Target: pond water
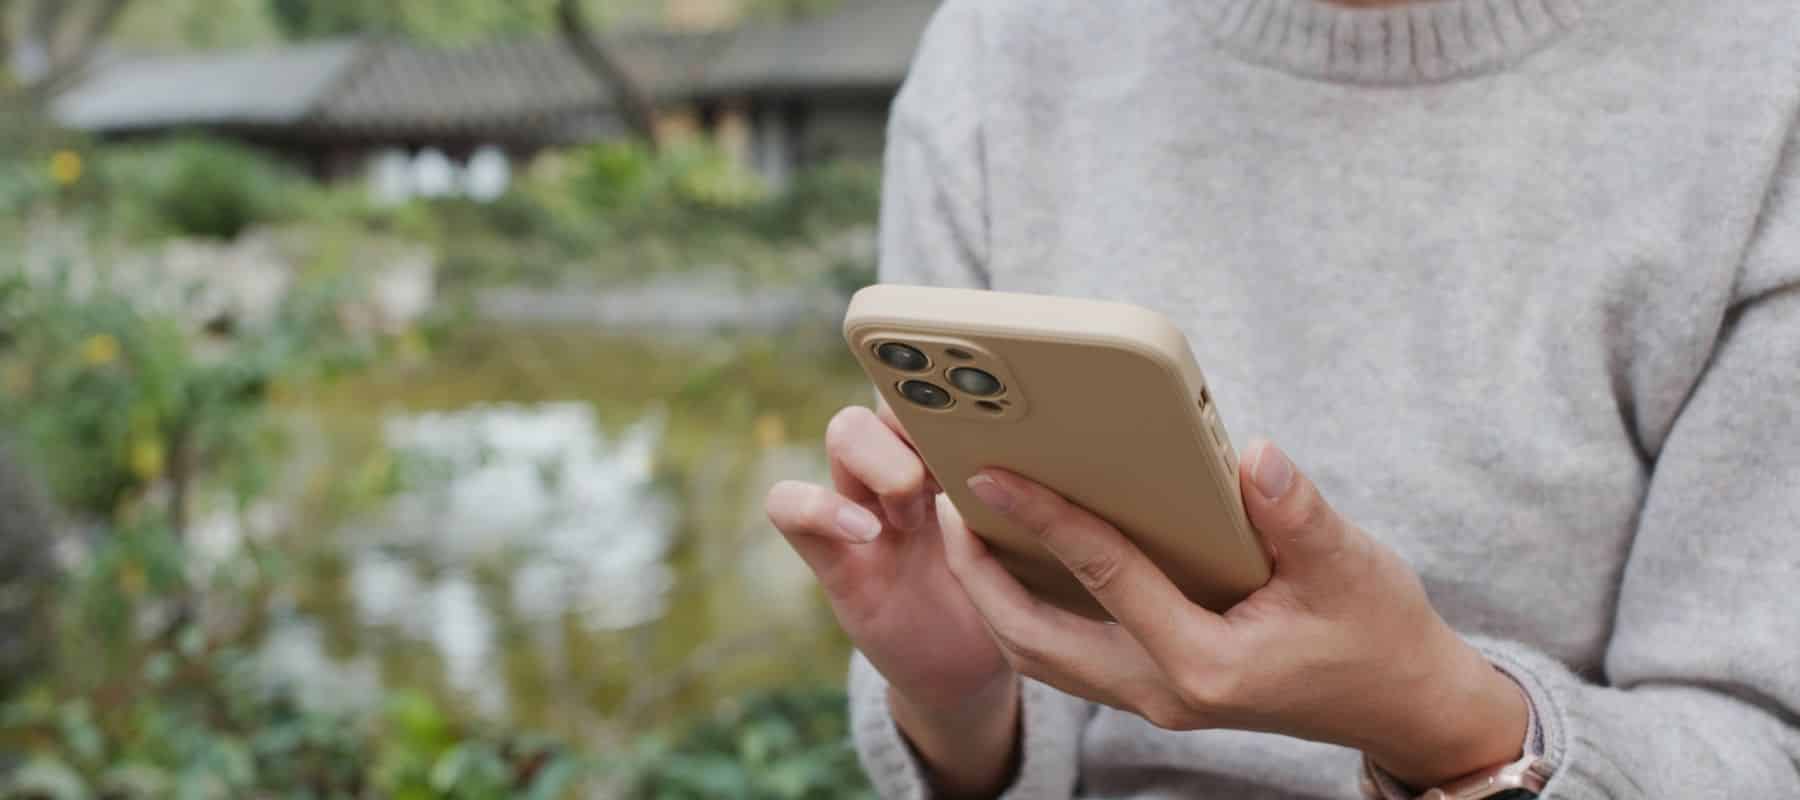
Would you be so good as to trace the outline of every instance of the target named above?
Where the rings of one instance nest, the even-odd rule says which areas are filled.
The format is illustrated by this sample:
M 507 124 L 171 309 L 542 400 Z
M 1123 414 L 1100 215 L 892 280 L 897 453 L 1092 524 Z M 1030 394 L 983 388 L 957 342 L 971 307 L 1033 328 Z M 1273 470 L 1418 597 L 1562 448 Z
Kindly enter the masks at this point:
M 265 636 L 264 663 L 271 676 L 318 705 L 366 704 L 385 686 L 423 687 L 471 715 L 594 742 L 629 735 L 754 687 L 841 681 L 847 649 L 806 570 L 761 515 L 762 491 L 782 476 L 822 479 L 827 472 L 818 445 L 825 420 L 841 405 L 868 400 L 869 391 L 831 326 L 821 324 L 769 335 L 689 334 L 677 338 L 609 335 L 575 328 L 482 327 L 455 334 L 428 357 L 287 399 L 303 530 L 291 596 Z

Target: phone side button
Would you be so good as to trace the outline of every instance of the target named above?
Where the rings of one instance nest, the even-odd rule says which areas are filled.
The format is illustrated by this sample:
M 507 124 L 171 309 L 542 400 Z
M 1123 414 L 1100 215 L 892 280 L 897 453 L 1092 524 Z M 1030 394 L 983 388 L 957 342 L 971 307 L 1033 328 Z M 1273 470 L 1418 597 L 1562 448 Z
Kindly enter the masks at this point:
M 1226 450 L 1231 450 L 1231 442 L 1219 416 L 1215 412 L 1209 411 L 1206 416 L 1209 428 L 1216 445 Z
M 1234 449 L 1219 417 L 1215 409 L 1208 407 L 1203 413 L 1204 422 L 1213 445 L 1233 475 L 1237 472 L 1237 461 Z

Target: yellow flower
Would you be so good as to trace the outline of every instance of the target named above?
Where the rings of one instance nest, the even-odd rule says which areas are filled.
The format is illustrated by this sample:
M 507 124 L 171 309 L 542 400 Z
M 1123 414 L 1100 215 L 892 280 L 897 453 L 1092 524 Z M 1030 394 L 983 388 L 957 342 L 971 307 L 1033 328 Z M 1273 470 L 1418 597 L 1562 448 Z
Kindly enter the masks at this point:
M 121 568 L 117 578 L 120 590 L 129 597 L 137 597 L 142 595 L 148 586 L 148 577 L 143 567 L 136 563 L 128 563 Z
M 76 182 L 83 176 L 83 163 L 80 155 L 73 151 L 64 149 L 56 151 L 51 157 L 49 168 L 50 176 L 55 183 L 62 186 L 67 186 Z
M 90 366 L 103 366 L 111 363 L 117 359 L 120 349 L 118 340 L 111 335 L 102 333 L 90 336 L 82 343 L 81 352 L 83 361 Z
M 148 481 L 154 480 L 162 475 L 165 465 L 164 450 L 160 441 L 151 437 L 141 437 L 132 442 L 129 452 L 129 465 L 133 474 L 141 480 Z
M 9 395 L 22 396 L 31 389 L 33 381 L 33 372 L 26 363 L 14 363 L 8 365 L 3 372 L 0 372 L 0 385 Z
M 758 446 L 765 449 L 777 446 L 783 443 L 786 437 L 785 423 L 781 417 L 771 414 L 766 414 L 756 419 L 753 426 L 753 436 Z

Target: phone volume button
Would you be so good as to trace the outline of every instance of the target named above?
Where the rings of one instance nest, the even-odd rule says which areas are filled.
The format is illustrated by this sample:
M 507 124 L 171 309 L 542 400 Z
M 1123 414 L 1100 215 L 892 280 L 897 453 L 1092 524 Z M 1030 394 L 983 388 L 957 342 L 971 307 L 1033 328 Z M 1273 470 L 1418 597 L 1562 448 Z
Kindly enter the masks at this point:
M 1210 435 L 1217 447 L 1229 449 L 1231 443 L 1220 418 L 1214 409 L 1208 408 L 1203 415 Z
M 1235 474 L 1237 467 L 1237 461 L 1234 449 L 1219 417 L 1214 408 L 1208 406 L 1203 413 L 1203 417 L 1208 434 L 1214 447 L 1218 451 L 1228 468 Z

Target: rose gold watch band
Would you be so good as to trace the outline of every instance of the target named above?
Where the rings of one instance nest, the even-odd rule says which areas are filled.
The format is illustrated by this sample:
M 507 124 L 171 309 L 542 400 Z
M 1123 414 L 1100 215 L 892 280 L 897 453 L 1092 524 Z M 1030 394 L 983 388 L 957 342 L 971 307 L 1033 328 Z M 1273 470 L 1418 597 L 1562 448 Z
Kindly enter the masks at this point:
M 1416 796 L 1414 800 L 1486 800 L 1522 790 L 1534 797 L 1543 791 L 1549 779 L 1549 765 L 1540 755 L 1529 752 L 1514 762 L 1481 771 L 1459 778 L 1444 786 L 1434 788 Z M 1364 795 L 1371 800 L 1386 800 L 1390 795 L 1382 790 L 1382 782 L 1372 761 L 1364 757 L 1360 784 Z

